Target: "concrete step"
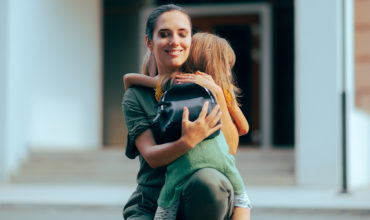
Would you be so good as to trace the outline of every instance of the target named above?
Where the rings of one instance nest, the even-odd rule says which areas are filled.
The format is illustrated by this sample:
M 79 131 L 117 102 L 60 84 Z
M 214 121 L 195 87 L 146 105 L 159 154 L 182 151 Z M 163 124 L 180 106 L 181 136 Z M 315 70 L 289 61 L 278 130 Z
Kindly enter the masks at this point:
M 130 160 L 124 156 L 124 149 L 102 149 L 100 150 L 76 151 L 64 151 L 60 152 L 44 151 L 36 151 L 30 152 L 29 158 L 22 166 L 19 172 L 12 176 L 11 181 L 13 183 L 30 183 L 35 184 L 39 183 L 54 184 L 126 184 L 124 183 L 135 184 L 136 175 L 139 168 L 139 163 L 135 160 Z
M 22 166 L 18 173 L 12 176 L 11 182 L 21 184 L 30 183 L 35 184 L 39 183 L 56 184 L 108 184 L 131 185 L 136 183 L 136 176 L 139 169 L 139 164 L 138 160 L 130 160 L 124 154 L 124 149 L 112 148 L 114 149 L 105 149 L 82 151 L 64 151 L 58 152 L 48 151 L 34 151 L 30 152 L 29 158 Z M 294 185 L 294 152 L 291 150 L 269 150 L 265 151 L 257 149 L 240 147 L 236 156 L 236 161 L 238 169 L 247 185 Z

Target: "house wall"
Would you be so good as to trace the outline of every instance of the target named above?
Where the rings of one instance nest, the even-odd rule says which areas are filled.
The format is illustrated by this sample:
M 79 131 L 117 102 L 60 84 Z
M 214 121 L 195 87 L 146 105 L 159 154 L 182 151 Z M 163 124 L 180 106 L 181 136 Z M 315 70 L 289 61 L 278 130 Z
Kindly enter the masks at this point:
M 354 0 L 354 21 L 355 25 L 354 29 L 355 33 L 354 37 L 355 43 L 355 102 L 357 107 L 369 113 L 370 115 L 370 76 L 369 72 L 370 68 L 370 14 L 368 13 L 370 9 L 370 1 L 364 0 Z
M 345 36 L 351 44 L 349 43 L 346 49 L 348 62 L 346 73 L 346 82 L 345 86 L 347 95 L 347 109 L 348 115 L 347 120 L 348 128 L 347 132 L 348 140 L 347 138 L 348 153 L 347 157 L 348 163 L 348 184 L 349 190 L 354 190 L 370 184 L 370 110 L 369 105 L 370 99 L 370 95 L 369 91 L 370 87 L 369 69 L 370 65 L 369 58 L 370 54 L 370 50 L 368 37 L 370 32 L 370 16 L 366 13 L 370 9 L 370 5 L 368 1 L 358 0 L 346 0 L 346 12 L 349 16 L 345 23 L 355 24 L 346 28 Z

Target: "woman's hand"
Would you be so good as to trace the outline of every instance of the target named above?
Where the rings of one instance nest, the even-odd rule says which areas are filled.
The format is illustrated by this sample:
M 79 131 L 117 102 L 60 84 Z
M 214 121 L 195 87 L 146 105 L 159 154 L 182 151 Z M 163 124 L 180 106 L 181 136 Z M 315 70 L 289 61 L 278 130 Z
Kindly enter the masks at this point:
M 215 87 L 219 87 L 214 81 L 211 75 L 198 71 L 197 70 L 196 74 L 185 73 L 179 74 L 176 75 L 176 83 L 180 84 L 183 83 L 191 83 L 189 82 L 195 83 L 204 87 L 212 91 Z
M 222 112 L 218 110 L 220 110 L 220 106 L 218 105 L 213 109 L 211 113 L 207 116 L 207 112 L 209 103 L 207 101 L 203 106 L 202 110 L 197 120 L 193 121 L 189 121 L 189 112 L 188 108 L 184 107 L 182 123 L 182 135 L 180 139 L 187 145 L 192 148 L 194 147 L 203 140 L 207 137 L 215 132 L 221 128 L 221 123 L 217 123 L 220 121 Z
M 231 154 L 235 155 L 239 142 L 239 133 L 236 126 L 233 121 L 229 112 L 225 98 L 224 94 L 220 86 L 215 83 L 211 75 L 197 71 L 196 74 L 180 74 L 176 75 L 176 83 L 186 83 L 191 82 L 196 83 L 210 90 L 211 91 L 220 107 L 221 112 L 223 112 L 221 119 L 222 125 L 223 123 L 222 130 L 230 150 Z

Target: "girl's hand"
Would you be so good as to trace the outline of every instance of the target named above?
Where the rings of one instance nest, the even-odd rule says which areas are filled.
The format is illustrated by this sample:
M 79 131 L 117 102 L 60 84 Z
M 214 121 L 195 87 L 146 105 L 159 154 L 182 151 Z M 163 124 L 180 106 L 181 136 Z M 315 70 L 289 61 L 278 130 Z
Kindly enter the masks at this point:
M 203 140 L 210 135 L 221 128 L 221 123 L 217 124 L 220 121 L 222 112 L 218 110 L 221 108 L 218 104 L 207 117 L 207 112 L 209 103 L 207 101 L 203 106 L 202 110 L 198 118 L 194 121 L 189 121 L 189 112 L 188 108 L 184 107 L 182 123 L 182 135 L 181 137 L 182 141 L 192 148 L 194 147 Z
M 185 73 L 179 74 L 176 75 L 176 81 L 174 81 L 178 84 L 185 83 L 191 83 L 189 82 L 195 83 L 204 87 L 211 90 L 215 87 L 219 87 L 218 86 L 214 81 L 211 75 L 198 71 L 197 70 L 196 74 Z

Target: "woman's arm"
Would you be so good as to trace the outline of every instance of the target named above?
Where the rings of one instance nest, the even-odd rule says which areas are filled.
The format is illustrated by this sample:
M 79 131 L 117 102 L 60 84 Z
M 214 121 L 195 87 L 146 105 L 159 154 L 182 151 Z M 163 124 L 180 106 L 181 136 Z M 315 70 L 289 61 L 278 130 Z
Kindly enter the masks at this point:
M 162 144 L 156 144 L 155 140 L 152 133 L 150 129 L 145 131 L 136 137 L 135 142 L 137 148 L 141 154 L 147 162 L 152 168 L 160 167 L 168 164 L 172 162 L 181 156 L 190 149 L 193 148 L 204 139 L 216 131 L 221 128 L 221 124 L 217 124 L 221 117 L 221 113 L 219 110 L 220 106 L 216 106 L 208 116 L 207 115 L 208 103 L 205 103 L 201 112 L 197 120 L 193 121 L 194 122 L 188 120 L 189 114 L 187 107 L 184 108 L 182 124 L 182 135 L 180 139 L 176 141 L 168 143 Z
M 223 113 L 221 119 L 222 125 L 221 129 L 224 135 L 226 140 L 229 147 L 229 150 L 231 154 L 235 155 L 239 142 L 239 133 L 234 123 L 228 110 L 224 95 L 222 89 L 215 83 L 210 75 L 206 74 L 177 74 L 176 77 L 176 82 L 179 83 L 193 82 L 198 84 L 210 90 L 214 96 L 217 102 L 220 106 L 220 109 Z
M 148 87 L 153 88 L 155 88 L 157 83 L 158 79 L 157 77 L 153 77 L 147 76 L 143 74 L 137 73 L 128 73 L 123 76 L 124 86 L 125 91 L 133 85 L 139 85 Z

